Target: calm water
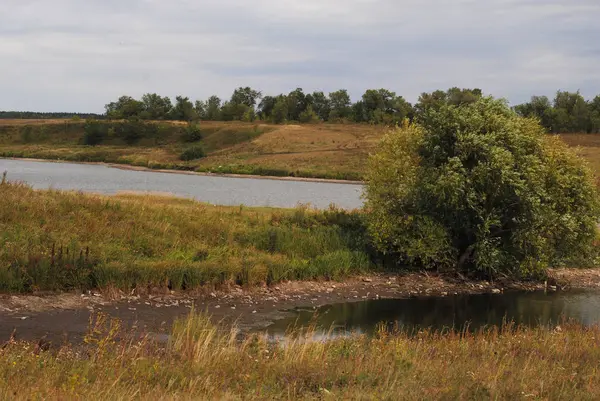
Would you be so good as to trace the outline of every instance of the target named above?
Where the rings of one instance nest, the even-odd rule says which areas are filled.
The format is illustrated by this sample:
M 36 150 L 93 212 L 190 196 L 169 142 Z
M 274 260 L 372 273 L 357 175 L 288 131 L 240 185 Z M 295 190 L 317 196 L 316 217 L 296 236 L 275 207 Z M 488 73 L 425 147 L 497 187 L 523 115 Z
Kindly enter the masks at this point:
M 8 179 L 14 181 L 24 181 L 38 189 L 46 189 L 50 188 L 109 194 L 130 191 L 167 193 L 174 196 L 189 198 L 213 204 L 282 207 L 294 207 L 300 204 L 309 204 L 318 208 L 326 208 L 332 203 L 340 207 L 350 209 L 362 207 L 361 197 L 362 185 L 241 178 L 216 177 L 126 170 L 100 165 L 92 165 L 0 159 L 0 174 L 4 171 L 8 171 Z
M 559 324 L 565 317 L 589 326 L 600 323 L 600 292 L 570 292 L 536 293 L 511 292 L 503 294 L 470 295 L 401 299 L 386 299 L 329 305 L 313 310 L 295 310 L 292 317 L 276 322 L 268 328 L 268 332 L 275 336 L 283 335 L 289 327 L 305 327 L 312 324 L 316 325 L 318 334 L 323 335 L 332 328 L 334 335 L 346 335 L 350 333 L 373 333 L 382 323 L 391 328 L 399 327 L 410 331 L 421 328 L 443 329 L 450 328 L 462 329 L 467 326 L 473 330 L 486 326 L 500 326 L 506 321 L 533 326 Z

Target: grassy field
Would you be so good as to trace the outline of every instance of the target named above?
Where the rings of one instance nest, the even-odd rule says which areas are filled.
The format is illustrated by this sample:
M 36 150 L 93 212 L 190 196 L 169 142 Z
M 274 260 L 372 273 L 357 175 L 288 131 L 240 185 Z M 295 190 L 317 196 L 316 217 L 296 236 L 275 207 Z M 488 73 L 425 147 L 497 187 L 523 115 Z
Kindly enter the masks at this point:
M 207 172 L 345 179 L 361 179 L 369 152 L 375 147 L 385 129 L 381 127 L 362 125 L 317 124 L 313 125 L 274 125 L 232 122 L 201 122 L 200 127 L 203 138 L 201 142 L 207 153 L 206 158 L 185 162 L 179 159 L 181 154 L 190 145 L 182 141 L 180 131 L 187 125 L 176 122 L 158 123 L 162 127 L 157 137 L 142 139 L 132 146 L 117 140 L 110 140 L 96 146 L 83 146 L 82 142 L 84 122 L 76 122 L 68 120 L 0 120 L 0 157 L 23 157 L 127 164 L 152 168 L 179 169 Z
M 277 282 L 281 280 L 325 278 L 334 279 L 373 268 L 366 251 L 366 241 L 360 213 L 336 210 L 318 211 L 302 208 L 285 210 L 279 209 L 210 206 L 192 201 L 156 196 L 122 195 L 106 197 L 59 191 L 35 191 L 24 185 L 6 182 L 0 185 L 0 195 L 4 205 L 0 210 L 0 291 L 62 290 L 72 288 L 103 288 L 112 286 L 123 289 L 153 287 L 190 290 L 201 286 L 233 283 L 248 285 Z
M 108 323 L 102 315 L 93 323 L 87 338 L 88 347 L 66 347 L 45 352 L 36 344 L 9 342 L 0 349 L 0 398 L 5 399 L 241 399 L 358 399 L 409 400 L 564 399 L 593 400 L 600 391 L 598 328 L 587 329 L 568 325 L 553 330 L 516 328 L 483 331 L 475 334 L 439 333 L 422 333 L 415 336 L 382 333 L 372 338 L 358 337 L 321 342 L 307 341 L 311 333 L 293 335 L 285 345 L 273 344 L 261 336 L 252 336 L 243 340 L 236 339 L 235 331 L 219 330 L 205 316 L 194 314 L 175 323 L 169 345 L 158 346 L 145 339 L 125 341 L 117 322 Z

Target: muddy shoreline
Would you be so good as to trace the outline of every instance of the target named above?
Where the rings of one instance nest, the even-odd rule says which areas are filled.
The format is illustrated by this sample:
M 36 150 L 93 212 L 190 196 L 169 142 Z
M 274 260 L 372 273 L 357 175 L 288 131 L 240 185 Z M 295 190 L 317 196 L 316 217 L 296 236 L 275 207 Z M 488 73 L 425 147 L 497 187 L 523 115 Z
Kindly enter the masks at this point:
M 257 179 L 270 180 L 293 181 L 306 182 L 329 183 L 357 185 L 363 185 L 364 181 L 332 179 L 302 177 L 280 176 L 266 176 L 246 174 L 227 174 L 191 171 L 187 170 L 156 169 L 140 166 L 125 164 L 102 162 L 88 162 L 53 159 L 26 158 L 10 157 L 4 157 L 0 159 L 40 162 L 68 163 L 72 164 L 91 165 L 98 165 L 125 170 L 151 172 L 202 176 L 228 178 L 238 178 Z
M 501 280 L 495 282 L 467 280 L 453 275 L 441 275 L 428 273 L 384 274 L 353 278 L 342 282 L 290 282 L 271 287 L 262 287 L 246 289 L 234 286 L 217 290 L 207 289 L 193 293 L 176 293 L 155 291 L 149 294 L 106 292 L 18 295 L 0 295 L 0 343 L 8 340 L 14 332 L 17 339 L 30 340 L 46 339 L 54 344 L 66 342 L 80 342 L 88 330 L 91 318 L 101 313 L 120 320 L 124 328 L 140 335 L 148 334 L 160 336 L 166 336 L 176 318 L 186 316 L 192 308 L 208 313 L 216 323 L 234 324 L 243 332 L 263 330 L 276 320 L 289 317 L 293 308 L 317 307 L 328 304 L 387 298 L 400 298 L 434 296 L 449 296 L 459 294 L 499 293 L 506 291 L 562 291 L 572 289 L 600 289 L 600 269 L 563 269 L 552 271 L 547 282 L 524 282 Z

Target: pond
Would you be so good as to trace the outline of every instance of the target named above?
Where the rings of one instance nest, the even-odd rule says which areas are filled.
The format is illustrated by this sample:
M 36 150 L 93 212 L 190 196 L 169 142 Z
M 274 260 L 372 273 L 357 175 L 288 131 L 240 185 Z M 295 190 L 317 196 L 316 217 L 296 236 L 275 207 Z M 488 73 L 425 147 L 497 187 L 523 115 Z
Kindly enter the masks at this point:
M 209 176 L 120 169 L 104 165 L 96 165 L 22 160 L 0 159 L 0 173 L 7 171 L 9 180 L 26 182 L 36 189 L 46 189 L 50 188 L 109 194 L 128 192 L 158 193 L 193 199 L 217 205 L 281 207 L 294 207 L 300 204 L 310 204 L 314 207 L 322 209 L 334 204 L 347 210 L 362 207 L 361 195 L 363 186 L 356 184 L 247 178 Z
M 291 317 L 277 321 L 267 328 L 267 332 L 273 337 L 281 337 L 292 327 L 298 328 L 315 327 L 317 336 L 342 336 L 354 333 L 374 334 L 381 326 L 391 329 L 397 328 L 413 332 L 420 329 L 442 330 L 450 328 L 461 330 L 466 328 L 473 331 L 484 327 L 501 326 L 506 322 L 529 326 L 547 325 L 551 326 L 559 324 L 564 320 L 571 320 L 587 326 L 598 324 L 600 320 L 600 292 L 587 291 L 547 292 L 509 292 L 502 294 L 458 295 L 443 297 L 428 297 L 401 299 L 383 299 L 328 305 L 313 309 L 294 309 Z

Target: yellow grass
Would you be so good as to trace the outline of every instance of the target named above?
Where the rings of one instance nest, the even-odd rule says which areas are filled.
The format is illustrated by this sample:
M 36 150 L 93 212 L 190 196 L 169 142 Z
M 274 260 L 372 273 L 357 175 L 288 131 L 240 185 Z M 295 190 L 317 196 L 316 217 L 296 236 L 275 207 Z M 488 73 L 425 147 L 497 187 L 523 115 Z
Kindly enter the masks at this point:
M 357 337 L 324 342 L 310 341 L 311 333 L 290 338 L 284 345 L 270 343 L 259 335 L 237 341 L 234 330 L 221 330 L 211 324 L 206 316 L 192 314 L 189 318 L 176 323 L 169 344 L 158 347 L 147 340 L 128 340 L 115 321 L 105 330 L 106 323 L 102 316 L 93 326 L 85 348 L 65 346 L 59 350 L 41 351 L 39 344 L 9 343 L 0 350 L 0 398 L 21 400 L 30 399 L 153 399 L 237 399 L 360 400 L 522 400 L 595 400 L 600 392 L 600 376 L 597 371 L 600 361 L 600 330 L 567 325 L 553 329 L 508 328 L 471 334 L 450 333 L 446 334 L 422 333 L 415 336 L 382 333 L 375 338 Z

